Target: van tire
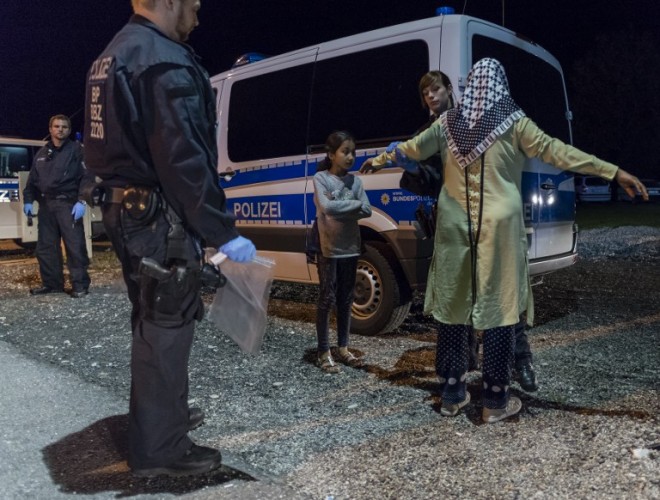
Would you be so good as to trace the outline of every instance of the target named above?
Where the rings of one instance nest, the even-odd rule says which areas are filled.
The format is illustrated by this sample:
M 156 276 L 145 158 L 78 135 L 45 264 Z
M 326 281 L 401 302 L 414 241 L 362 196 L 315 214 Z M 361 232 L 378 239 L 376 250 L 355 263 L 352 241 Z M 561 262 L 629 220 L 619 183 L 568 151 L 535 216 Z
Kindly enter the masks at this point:
M 354 301 L 352 309 L 351 332 L 362 335 L 374 335 L 389 332 L 398 328 L 408 315 L 411 305 L 411 294 L 405 281 L 397 277 L 402 275 L 394 259 L 388 259 L 388 246 L 378 242 L 371 242 L 364 245 L 366 250 L 358 259 Z

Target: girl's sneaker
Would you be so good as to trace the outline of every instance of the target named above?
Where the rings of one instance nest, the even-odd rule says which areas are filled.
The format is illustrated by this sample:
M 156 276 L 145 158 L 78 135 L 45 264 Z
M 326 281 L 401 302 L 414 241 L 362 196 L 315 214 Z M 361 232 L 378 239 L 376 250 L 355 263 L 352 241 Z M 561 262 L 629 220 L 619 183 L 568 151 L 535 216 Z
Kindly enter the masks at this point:
M 329 373 L 339 373 L 341 370 L 339 366 L 335 363 L 331 355 L 327 354 L 317 358 L 317 364 L 324 372 Z
M 466 391 L 465 399 L 460 402 L 455 404 L 443 402 L 441 408 L 441 415 L 446 416 L 456 416 L 461 408 L 467 405 L 471 401 L 470 393 Z
M 360 367 L 364 365 L 362 359 L 358 358 L 352 354 L 348 349 L 343 353 L 340 349 L 337 353 L 337 361 L 347 366 L 354 367 Z

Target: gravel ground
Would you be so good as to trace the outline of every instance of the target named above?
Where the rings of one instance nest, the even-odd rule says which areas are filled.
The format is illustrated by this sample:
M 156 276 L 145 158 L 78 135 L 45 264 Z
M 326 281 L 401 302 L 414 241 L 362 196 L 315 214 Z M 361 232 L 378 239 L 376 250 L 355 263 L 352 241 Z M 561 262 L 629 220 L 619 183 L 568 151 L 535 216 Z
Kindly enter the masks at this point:
M 417 295 L 408 320 L 394 333 L 378 336 L 352 336 L 352 350 L 366 357 L 364 369 L 344 369 L 340 375 L 327 375 L 314 366 L 314 287 L 274 283 L 264 346 L 258 356 L 243 354 L 231 340 L 206 319 L 199 325 L 190 363 L 191 403 L 205 408 L 207 423 L 193 433 L 196 441 L 221 448 L 227 467 L 216 474 L 192 480 L 132 480 L 123 461 L 125 415 L 109 415 L 104 423 L 116 434 L 102 445 L 83 440 L 74 446 L 73 456 L 95 452 L 108 462 L 81 480 L 80 471 L 54 455 L 49 472 L 61 491 L 80 495 L 208 498 L 415 499 L 449 497 L 476 498 L 660 498 L 659 356 L 660 308 L 660 228 L 630 227 L 581 232 L 579 263 L 545 278 L 534 286 L 538 320 L 529 335 L 542 388 L 528 395 L 515 386 L 513 392 L 524 400 L 521 415 L 491 426 L 480 423 L 480 374 L 472 372 L 469 387 L 473 402 L 455 418 L 442 418 L 433 371 L 434 353 L 433 321 L 421 314 L 421 297 Z M 35 263 L 4 262 L 0 267 L 1 290 L 0 339 L 36 362 L 70 373 L 104 391 L 127 400 L 129 389 L 128 363 L 130 351 L 127 301 L 113 256 L 97 250 L 92 271 L 92 292 L 84 299 L 74 300 L 64 294 L 30 298 L 27 289 L 39 282 Z M 61 452 L 62 440 L 52 444 L 52 450 Z

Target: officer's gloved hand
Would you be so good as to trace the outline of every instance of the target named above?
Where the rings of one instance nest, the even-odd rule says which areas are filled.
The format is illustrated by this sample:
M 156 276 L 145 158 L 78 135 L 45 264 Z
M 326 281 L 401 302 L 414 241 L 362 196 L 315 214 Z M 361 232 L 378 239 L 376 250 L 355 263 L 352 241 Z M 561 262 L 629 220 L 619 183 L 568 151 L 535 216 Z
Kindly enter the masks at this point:
M 85 204 L 81 202 L 78 202 L 73 206 L 71 214 L 73 215 L 74 221 L 76 221 L 84 216 L 86 208 L 86 204 Z
M 401 141 L 396 141 L 389 144 L 386 149 L 386 153 L 390 153 L 395 150 L 396 147 L 400 144 L 401 144 Z
M 394 141 L 396 142 L 391 142 L 386 148 L 386 153 L 392 153 L 401 142 L 399 141 Z M 387 159 L 386 164 L 387 166 L 391 166 L 395 165 L 395 162 L 389 159 Z
M 389 153 L 395 152 L 395 158 L 394 163 L 398 166 L 405 169 L 407 171 L 414 174 L 418 173 L 419 167 L 417 162 L 408 158 L 397 146 L 402 143 L 399 140 L 394 142 L 390 143 L 386 149 L 386 152 Z
M 401 150 L 397 148 L 395 152 L 396 161 L 397 165 L 403 168 L 407 171 L 413 174 L 418 173 L 419 169 L 419 163 L 407 157 Z
M 30 216 L 32 215 L 33 205 L 32 203 L 25 203 L 23 209 L 24 213 L 26 216 Z
M 254 259 L 256 255 L 256 249 L 253 243 L 249 239 L 239 236 L 219 247 L 219 252 L 224 253 L 230 259 L 236 262 L 248 262 Z

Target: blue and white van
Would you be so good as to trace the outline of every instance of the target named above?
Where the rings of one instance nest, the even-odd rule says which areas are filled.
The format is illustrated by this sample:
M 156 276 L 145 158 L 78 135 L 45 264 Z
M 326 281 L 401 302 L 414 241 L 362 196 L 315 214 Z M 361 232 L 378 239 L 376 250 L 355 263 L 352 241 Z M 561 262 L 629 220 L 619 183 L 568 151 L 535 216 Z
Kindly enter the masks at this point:
M 219 162 L 218 169 L 240 232 L 253 241 L 261 253 L 277 261 L 276 279 L 306 283 L 319 282 L 315 266 L 307 263 L 305 252 L 306 239 L 315 216 L 312 178 L 323 155 L 323 143 L 332 130 L 347 129 L 357 138 L 356 173 L 364 160 L 381 152 L 391 141 L 408 139 L 428 118 L 420 104 L 417 87 L 418 79 L 429 70 L 440 69 L 448 75 L 459 98 L 473 63 L 486 56 L 500 60 L 506 68 L 513 96 L 523 109 L 549 134 L 571 143 L 571 124 L 563 74 L 557 59 L 532 41 L 495 24 L 464 15 L 443 15 L 342 38 L 272 57 L 244 57 L 243 63 L 210 79 L 217 94 Z M 362 178 L 373 208 L 373 216 L 359 221 L 366 251 L 359 259 L 351 330 L 370 335 L 395 329 L 408 314 L 413 290 L 424 288 L 433 245 L 417 231 L 415 213 L 420 203 L 430 206 L 434 201 L 400 189 L 401 168 L 388 168 Z M 573 177 L 537 160 L 529 160 L 523 178 L 523 197 L 531 273 L 538 275 L 572 265 L 576 258 L 575 195 Z

